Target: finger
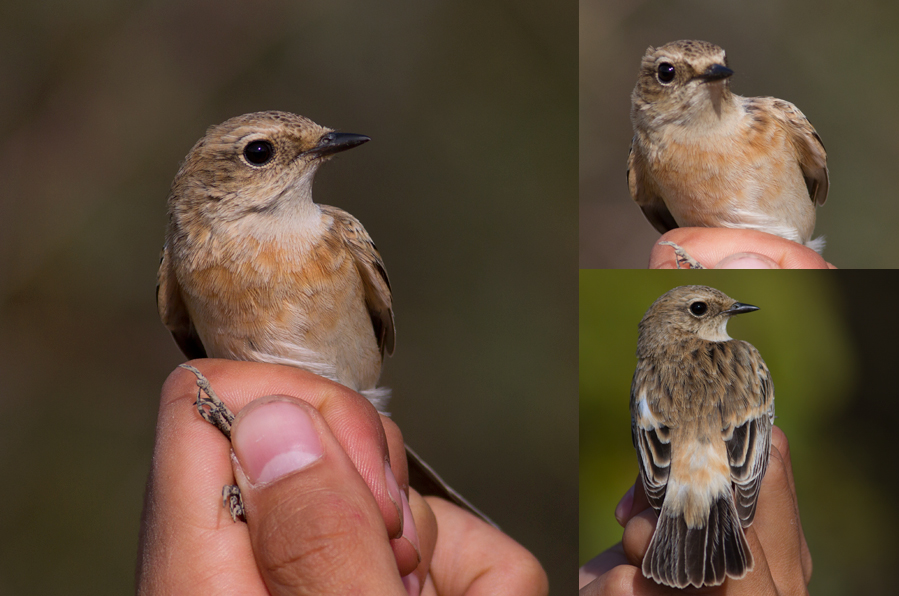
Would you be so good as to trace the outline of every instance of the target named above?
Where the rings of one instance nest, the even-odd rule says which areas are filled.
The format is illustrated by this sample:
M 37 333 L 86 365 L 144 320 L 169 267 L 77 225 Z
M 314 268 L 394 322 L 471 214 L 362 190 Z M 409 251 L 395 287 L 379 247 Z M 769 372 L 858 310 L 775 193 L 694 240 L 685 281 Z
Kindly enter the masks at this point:
M 436 517 L 425 499 L 413 489 L 409 493 L 408 509 L 404 508 L 409 514 L 404 521 L 404 528 L 413 527 L 417 533 L 418 538 L 416 538 L 417 550 L 420 554 L 419 564 L 409 571 L 399 571 L 403 576 L 403 582 L 409 594 L 413 596 L 420 594 L 428 579 L 431 564 L 438 537 L 438 530 Z M 406 539 L 405 533 L 403 539 L 390 541 L 396 554 L 396 544 Z
M 629 563 L 625 555 L 621 541 L 601 553 L 583 565 L 579 570 L 579 588 L 582 588 L 610 571 L 620 565 L 628 565 Z
M 779 427 L 775 426 L 772 429 L 772 448 L 780 454 L 780 459 L 784 465 L 788 479 L 794 503 L 796 518 L 799 521 L 799 513 L 798 500 L 792 468 L 789 443 L 785 434 Z M 810 582 L 813 568 L 812 559 L 806 538 L 801 523 L 799 523 L 798 528 L 801 540 L 801 558 L 806 586 Z
M 754 570 L 740 582 L 732 582 L 731 593 L 748 595 L 773 591 L 775 587 L 780 593 L 805 593 L 811 570 L 811 561 L 798 518 L 798 508 L 793 481 L 781 449 L 789 447 L 781 430 L 775 427 L 772 431 L 772 443 L 767 471 L 760 490 L 754 522 L 745 532 L 755 560 Z
M 399 484 L 400 489 L 408 494 L 408 469 L 405 451 L 405 445 L 402 433 L 397 424 L 388 416 L 381 414 L 380 417 L 382 427 L 384 431 L 387 443 L 391 467 L 395 477 Z
M 646 496 L 641 476 L 639 474 L 635 483 L 626 493 L 616 507 L 615 513 L 616 521 L 624 528 L 628 521 L 633 517 L 650 507 L 648 500 Z
M 579 596 L 671 596 L 684 592 L 662 586 L 649 579 L 645 578 L 639 568 L 628 565 L 621 565 L 614 568 L 593 582 L 581 587 Z
M 422 560 L 422 554 L 420 540 L 420 532 L 417 527 L 418 512 L 411 508 L 409 500 L 411 496 L 408 484 L 408 472 L 405 451 L 405 447 L 400 429 L 389 417 L 381 415 L 381 420 L 387 439 L 393 473 L 400 483 L 398 490 L 403 513 L 402 526 L 402 536 L 391 541 L 400 574 L 405 576 L 413 572 L 420 564 Z M 428 507 L 425 515 L 433 516 Z M 422 578 L 427 574 L 427 566 Z
M 789 240 L 754 230 L 715 228 L 676 228 L 663 235 L 661 239 L 673 242 L 680 246 L 691 256 L 708 268 L 739 268 L 821 269 L 834 268 L 812 249 Z M 650 255 L 650 269 L 676 269 L 674 249 L 667 245 L 661 245 L 657 242 Z
M 439 529 L 438 540 L 431 563 L 430 576 L 437 593 L 443 596 L 545 596 L 548 592 L 548 583 L 546 575 L 536 558 L 507 535 L 461 508 L 438 497 L 424 497 L 436 516 Z
M 265 589 L 255 565 L 246 526 L 233 522 L 221 502 L 222 485 L 233 483 L 229 443 L 219 431 L 200 419 L 193 404 L 196 398 L 196 387 L 187 371 L 178 369 L 169 376 L 162 389 L 153 459 L 142 518 L 137 582 L 139 593 L 222 593 L 265 594 Z
M 303 401 L 283 396 L 271 396 L 253 402 L 243 409 L 235 420 L 232 437 L 236 461 L 235 474 L 247 511 L 247 525 L 257 566 L 271 594 L 336 594 L 365 593 L 372 586 L 379 586 L 387 593 L 405 594 L 388 539 L 381 513 L 368 487 L 319 412 Z
M 772 445 L 767 472 L 760 490 L 755 520 L 750 530 L 757 538 L 777 587 L 786 593 L 796 593 L 805 589 L 811 577 L 811 558 L 801 525 L 793 478 L 789 471 L 789 447 L 783 432 L 775 427 L 772 431 Z
M 318 410 L 370 489 L 380 509 L 390 537 L 399 537 L 402 533 L 402 512 L 397 480 L 391 477 L 387 443 L 379 414 L 373 406 L 361 395 L 341 385 L 297 368 L 270 364 L 212 359 L 205 359 L 192 362 L 208 379 L 213 388 L 227 405 L 237 414 L 243 406 L 258 398 L 269 395 L 284 395 L 301 399 Z M 173 375 L 174 389 L 192 402 L 196 395 L 196 380 L 189 372 L 180 370 Z M 225 438 L 194 411 L 191 415 L 204 432 L 217 437 L 222 453 L 228 454 L 229 447 Z M 224 484 L 233 483 L 229 478 Z M 212 495 L 218 494 L 219 488 Z
M 622 539 L 622 544 L 625 555 L 630 563 L 635 566 L 642 569 L 642 561 L 652 537 L 658 519 L 654 510 L 650 508 L 645 510 L 631 518 L 626 525 Z
M 727 579 L 727 594 L 749 596 L 766 593 L 806 593 L 800 556 L 801 551 L 796 502 L 794 493 L 780 453 L 772 444 L 766 475 L 760 488 L 753 524 L 744 530 L 754 561 L 753 570 L 740 580 Z

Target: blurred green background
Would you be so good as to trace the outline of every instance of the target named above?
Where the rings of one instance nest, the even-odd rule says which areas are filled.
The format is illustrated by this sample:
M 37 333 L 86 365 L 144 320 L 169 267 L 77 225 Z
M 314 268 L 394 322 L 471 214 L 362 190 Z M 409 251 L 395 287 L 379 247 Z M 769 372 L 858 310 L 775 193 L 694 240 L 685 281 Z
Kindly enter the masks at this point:
M 760 0 L 753 2 L 724 2 L 712 0 L 580 0 L 580 266 L 584 268 L 646 268 L 652 244 L 659 236 L 630 198 L 625 178 L 627 154 L 633 132 L 629 117 L 630 99 L 641 58 L 648 46 L 657 46 L 679 39 L 703 39 L 723 47 L 735 72 L 730 85 L 735 93 L 746 96 L 773 96 L 793 102 L 809 119 L 826 145 L 831 184 L 827 203 L 818 210 L 816 233 L 827 237 L 826 259 L 842 268 L 899 268 L 899 236 L 895 232 L 899 211 L 893 176 L 899 156 L 899 111 L 895 110 L 899 84 L 892 74 L 899 51 L 899 4 L 885 0 L 865 2 Z
M 756 345 L 769 367 L 776 387 L 776 422 L 789 438 L 802 523 L 814 560 L 812 594 L 895 594 L 894 571 L 899 560 L 895 537 L 899 529 L 899 514 L 895 505 L 899 485 L 891 458 L 895 449 L 896 367 L 899 357 L 895 336 L 899 321 L 896 305 L 899 277 L 895 272 L 828 271 L 752 272 L 702 272 L 688 277 L 676 271 L 581 271 L 580 280 L 580 560 L 582 564 L 621 539 L 622 529 L 614 519 L 614 507 L 639 475 L 630 431 L 629 392 L 636 361 L 637 324 L 654 300 L 672 288 L 689 282 L 713 286 L 735 299 L 761 307 L 758 312 L 734 318 L 728 325 L 729 335 Z
M 151 455 L 159 388 L 182 357 L 155 314 L 155 275 L 164 232 L 166 195 L 182 158 L 208 126 L 248 111 L 276 109 L 298 112 L 324 125 L 371 136 L 373 141 L 323 167 L 314 189 L 317 201 L 347 209 L 365 224 L 385 258 L 395 293 L 398 351 L 386 364 L 383 382 L 394 389 L 392 410 L 409 443 L 457 488 L 542 560 L 557 595 L 574 586 L 577 520 L 576 296 L 577 7 L 573 3 L 497 0 L 357 3 L 343 0 L 251 3 L 234 0 L 53 2 L 0 4 L 0 440 L 4 503 L 0 523 L 0 594 L 123 594 L 132 589 L 142 497 Z

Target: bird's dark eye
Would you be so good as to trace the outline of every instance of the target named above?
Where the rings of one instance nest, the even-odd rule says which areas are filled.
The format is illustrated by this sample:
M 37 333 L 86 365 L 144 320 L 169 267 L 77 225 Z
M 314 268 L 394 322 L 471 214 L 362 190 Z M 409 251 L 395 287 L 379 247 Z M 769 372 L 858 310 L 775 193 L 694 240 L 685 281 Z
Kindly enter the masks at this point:
M 708 305 L 704 302 L 698 301 L 691 304 L 689 308 L 690 312 L 695 316 L 700 317 L 704 315 L 708 309 Z
M 262 165 L 270 161 L 274 154 L 274 148 L 270 142 L 263 140 L 249 142 L 244 150 L 244 156 L 249 163 L 256 165 Z
M 661 63 L 658 67 L 657 73 L 658 79 L 661 83 L 665 84 L 669 83 L 674 80 L 675 76 L 675 68 L 672 64 L 665 62 L 666 63 Z

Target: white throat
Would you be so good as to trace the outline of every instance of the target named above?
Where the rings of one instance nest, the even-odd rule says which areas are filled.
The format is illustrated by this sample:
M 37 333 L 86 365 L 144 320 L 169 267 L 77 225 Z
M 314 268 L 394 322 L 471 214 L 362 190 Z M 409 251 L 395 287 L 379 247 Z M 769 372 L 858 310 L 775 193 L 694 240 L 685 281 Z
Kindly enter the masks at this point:
M 727 333 L 726 326 L 729 319 L 725 317 L 718 326 L 710 330 L 706 328 L 701 329 L 699 333 L 697 334 L 699 338 L 708 341 L 719 342 L 728 341 L 732 339 Z
M 326 226 L 320 207 L 312 200 L 312 186 L 316 168 L 310 168 L 296 182 L 281 193 L 268 209 L 247 213 L 234 223 L 238 234 L 249 236 L 263 243 L 273 242 L 290 245 L 300 248 L 314 244 L 325 230 Z

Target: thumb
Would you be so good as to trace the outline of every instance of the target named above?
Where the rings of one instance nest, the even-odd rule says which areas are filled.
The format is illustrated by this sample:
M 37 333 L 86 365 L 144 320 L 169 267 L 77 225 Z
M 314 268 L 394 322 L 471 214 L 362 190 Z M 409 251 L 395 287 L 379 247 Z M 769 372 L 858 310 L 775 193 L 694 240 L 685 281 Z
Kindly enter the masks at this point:
M 232 439 L 235 456 L 235 475 L 243 496 L 252 547 L 260 572 L 271 594 L 334 594 L 367 593 L 376 585 L 383 594 L 405 594 L 380 510 L 371 492 L 319 413 L 307 403 L 288 397 L 270 396 L 256 401 L 242 409 L 235 422 Z

